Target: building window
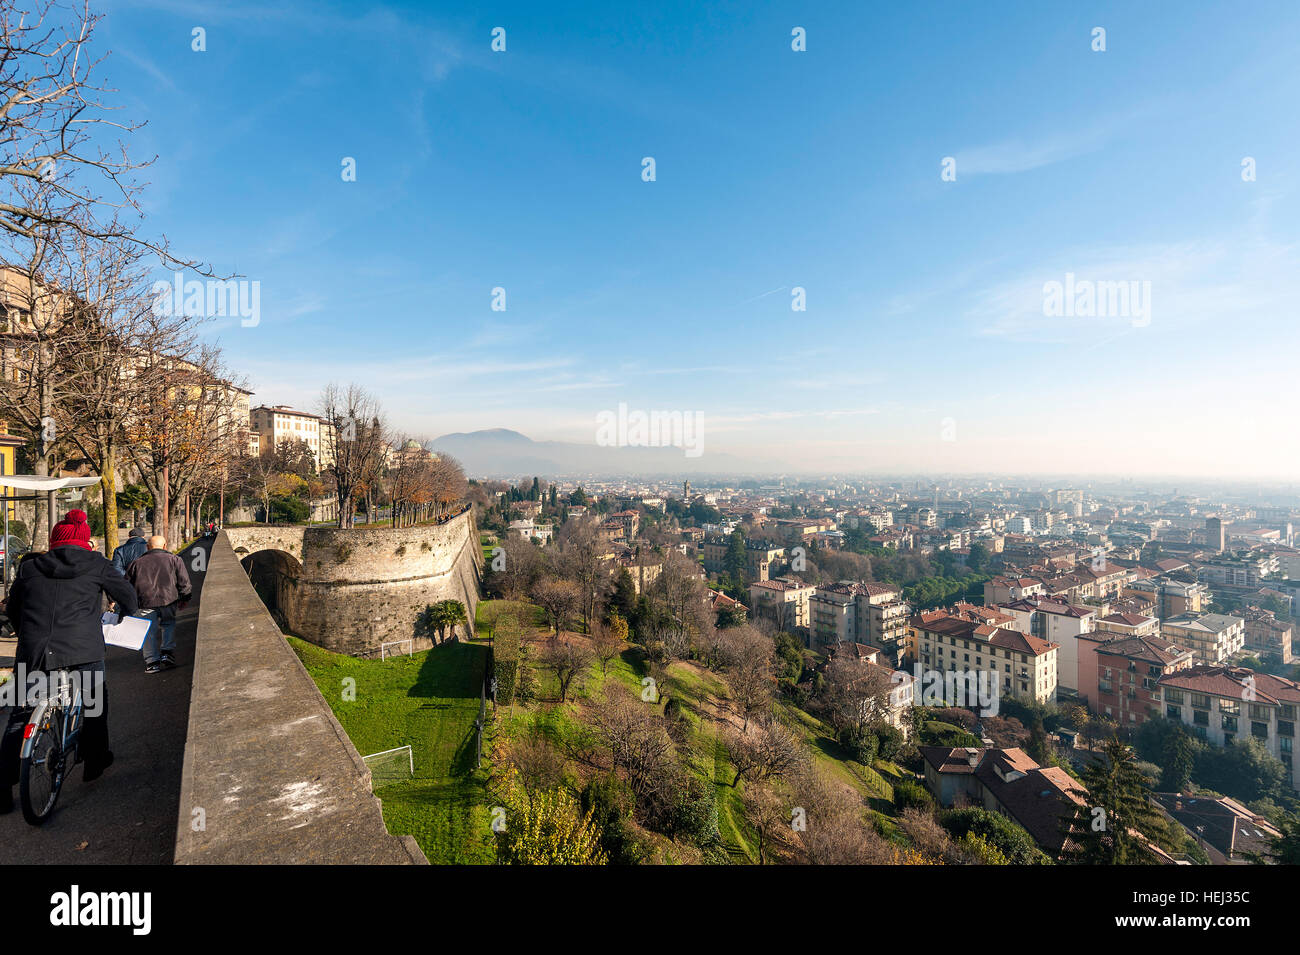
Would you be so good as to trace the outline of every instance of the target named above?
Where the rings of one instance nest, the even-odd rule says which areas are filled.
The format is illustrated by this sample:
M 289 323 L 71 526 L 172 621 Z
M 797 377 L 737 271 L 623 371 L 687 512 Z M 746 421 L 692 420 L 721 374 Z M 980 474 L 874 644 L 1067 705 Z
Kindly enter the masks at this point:
M 1182 721 L 1182 712 L 1181 707 L 1170 705 L 1166 709 L 1166 715 L 1168 719 Z

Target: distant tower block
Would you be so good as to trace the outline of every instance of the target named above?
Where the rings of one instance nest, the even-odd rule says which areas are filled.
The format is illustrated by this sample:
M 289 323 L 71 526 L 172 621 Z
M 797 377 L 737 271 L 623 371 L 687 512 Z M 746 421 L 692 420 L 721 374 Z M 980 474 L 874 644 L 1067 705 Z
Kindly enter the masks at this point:
M 683 502 L 689 502 L 690 496 L 690 487 L 689 480 L 685 480 L 683 486 Z
M 1217 552 L 1224 552 L 1226 543 L 1223 521 L 1217 517 L 1212 517 L 1206 519 L 1206 530 L 1207 546 Z

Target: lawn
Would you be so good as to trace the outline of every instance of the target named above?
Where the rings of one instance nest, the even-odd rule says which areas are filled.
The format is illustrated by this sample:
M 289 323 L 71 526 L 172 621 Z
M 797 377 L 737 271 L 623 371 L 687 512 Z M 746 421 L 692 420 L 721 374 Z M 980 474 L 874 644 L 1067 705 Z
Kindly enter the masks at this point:
M 414 778 L 376 788 L 389 832 L 413 835 L 432 864 L 491 863 L 494 855 L 485 790 L 487 768 L 475 770 L 475 729 L 486 650 L 483 646 L 454 641 L 410 656 L 393 657 L 384 661 L 361 659 L 330 652 L 292 637 L 287 637 L 361 755 L 366 755 L 410 744 L 415 758 Z M 347 677 L 355 680 L 355 701 L 341 699 L 340 688 Z

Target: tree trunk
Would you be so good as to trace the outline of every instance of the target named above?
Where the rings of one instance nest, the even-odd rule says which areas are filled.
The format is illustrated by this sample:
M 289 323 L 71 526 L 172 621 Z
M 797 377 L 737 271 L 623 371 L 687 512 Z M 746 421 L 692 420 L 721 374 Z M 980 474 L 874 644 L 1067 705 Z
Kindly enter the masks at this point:
M 101 465 L 100 484 L 101 488 L 105 529 L 104 538 L 105 557 L 111 557 L 118 544 L 118 511 L 116 499 L 115 468 L 116 459 L 114 451 L 110 445 L 105 451 Z
M 45 493 L 39 492 L 35 494 L 34 522 L 31 531 L 31 546 L 34 551 L 48 551 L 49 539 L 48 503 Z M 49 476 L 49 471 L 48 459 L 39 454 L 34 464 L 35 475 L 40 476 Z M 38 445 L 41 443 L 38 438 Z

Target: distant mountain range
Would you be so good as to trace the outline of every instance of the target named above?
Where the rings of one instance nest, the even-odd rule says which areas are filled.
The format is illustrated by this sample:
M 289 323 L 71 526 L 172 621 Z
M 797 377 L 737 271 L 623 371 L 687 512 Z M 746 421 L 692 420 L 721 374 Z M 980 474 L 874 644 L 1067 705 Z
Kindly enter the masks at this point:
M 681 447 L 610 447 L 558 441 L 536 441 L 514 430 L 499 428 L 444 435 L 425 444 L 426 449 L 455 456 L 471 477 L 513 478 L 522 476 L 583 477 L 656 476 L 745 473 L 753 470 L 752 465 L 728 455 L 707 451 L 697 457 L 687 457 Z

